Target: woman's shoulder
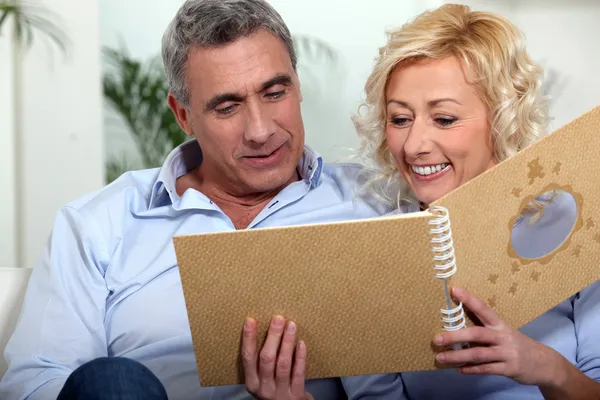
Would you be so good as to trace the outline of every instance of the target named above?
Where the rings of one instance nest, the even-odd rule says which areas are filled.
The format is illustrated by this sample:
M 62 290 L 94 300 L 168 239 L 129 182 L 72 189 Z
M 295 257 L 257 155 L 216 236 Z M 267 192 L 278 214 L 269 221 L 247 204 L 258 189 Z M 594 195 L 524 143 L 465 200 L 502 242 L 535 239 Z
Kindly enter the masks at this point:
M 420 208 L 418 204 L 408 203 L 404 204 L 406 205 L 399 206 L 390 211 L 386 214 L 383 216 L 390 216 L 406 214 L 420 211 Z

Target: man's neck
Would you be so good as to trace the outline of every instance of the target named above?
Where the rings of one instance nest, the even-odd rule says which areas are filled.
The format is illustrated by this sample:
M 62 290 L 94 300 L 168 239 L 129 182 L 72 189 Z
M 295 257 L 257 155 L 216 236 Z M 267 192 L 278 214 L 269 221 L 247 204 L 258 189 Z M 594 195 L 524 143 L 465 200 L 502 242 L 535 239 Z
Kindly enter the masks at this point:
M 225 185 L 218 185 L 215 181 L 208 179 L 197 169 L 179 178 L 176 183 L 178 195 L 182 195 L 187 189 L 192 188 L 202 193 L 206 196 L 222 210 L 231 220 L 236 229 L 246 229 L 256 217 L 272 199 L 276 197 L 281 190 L 290 184 L 300 179 L 300 175 L 296 171 L 289 181 L 280 187 L 268 191 L 243 194 L 233 191 L 227 190 Z

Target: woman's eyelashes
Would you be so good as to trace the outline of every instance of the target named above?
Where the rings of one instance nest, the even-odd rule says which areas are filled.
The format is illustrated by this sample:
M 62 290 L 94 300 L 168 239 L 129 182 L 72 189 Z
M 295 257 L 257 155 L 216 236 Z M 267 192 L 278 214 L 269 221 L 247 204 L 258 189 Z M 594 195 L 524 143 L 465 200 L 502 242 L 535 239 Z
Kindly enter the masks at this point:
M 390 120 L 391 123 L 396 126 L 400 127 L 404 127 L 408 125 L 412 120 L 406 117 L 392 117 Z
M 458 120 L 458 118 L 450 116 L 438 116 L 431 119 L 437 126 L 444 128 L 450 127 L 454 125 Z M 393 116 L 389 119 L 391 124 L 397 127 L 406 127 L 412 124 L 414 120 L 410 117 L 404 116 Z
M 442 116 L 444 117 L 438 117 L 434 119 L 436 123 L 440 126 L 445 128 L 454 125 L 458 119 L 454 117 L 446 116 Z

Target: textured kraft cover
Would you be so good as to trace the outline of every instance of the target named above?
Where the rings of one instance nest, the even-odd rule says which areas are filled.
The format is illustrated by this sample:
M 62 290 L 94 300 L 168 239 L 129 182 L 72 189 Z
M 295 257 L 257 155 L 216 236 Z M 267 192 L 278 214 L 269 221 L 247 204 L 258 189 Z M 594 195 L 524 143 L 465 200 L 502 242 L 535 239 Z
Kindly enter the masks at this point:
M 250 315 L 259 321 L 261 347 L 271 316 L 279 314 L 298 323 L 298 338 L 306 342 L 308 349 L 307 379 L 437 369 L 431 340 L 441 329 L 440 308 L 445 308 L 443 281 L 436 279 L 434 274 L 428 222 L 432 217 L 427 211 L 404 215 L 346 222 L 179 236 L 174 239 L 201 384 L 205 387 L 243 383 L 240 353 L 242 323 Z M 594 167 L 600 147 L 600 106 L 556 131 L 514 157 L 501 163 L 434 203 L 449 209 L 458 270 L 450 280 L 450 286 L 463 286 L 487 302 L 506 321 L 517 329 L 600 278 L 600 182 Z M 511 248 L 511 229 L 520 210 L 534 197 L 551 189 L 567 190 L 576 198 L 578 209 L 577 221 L 570 235 L 558 249 L 541 259 L 531 260 L 519 258 Z

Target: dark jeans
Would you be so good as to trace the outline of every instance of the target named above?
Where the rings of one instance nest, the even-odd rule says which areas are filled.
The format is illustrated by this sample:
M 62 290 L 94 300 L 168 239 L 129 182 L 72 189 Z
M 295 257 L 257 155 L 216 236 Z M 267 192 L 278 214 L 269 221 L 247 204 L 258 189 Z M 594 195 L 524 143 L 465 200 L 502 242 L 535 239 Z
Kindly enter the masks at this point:
M 106 357 L 93 360 L 79 367 L 70 375 L 56 400 L 164 400 L 168 399 L 165 389 L 156 376 L 147 368 L 141 364 L 130 359 L 118 357 Z

